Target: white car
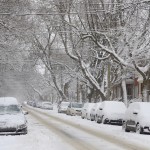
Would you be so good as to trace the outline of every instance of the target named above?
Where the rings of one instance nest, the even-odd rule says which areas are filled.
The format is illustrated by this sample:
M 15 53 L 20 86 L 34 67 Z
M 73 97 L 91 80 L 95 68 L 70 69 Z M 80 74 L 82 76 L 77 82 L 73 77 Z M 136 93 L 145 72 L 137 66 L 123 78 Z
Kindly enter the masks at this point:
M 125 119 L 123 125 L 123 129 L 127 132 L 133 131 L 141 134 L 145 132 L 146 132 L 150 133 L 150 103 L 148 102 L 133 102 L 135 103 L 131 103 L 128 108 L 125 114 Z
M 82 103 L 74 102 L 70 102 L 67 109 L 67 113 L 65 114 L 69 115 L 73 115 L 71 116 L 77 115 L 81 115 L 81 110 L 83 106 L 83 104 Z
M 82 119 L 87 118 L 85 119 L 90 119 L 90 112 L 95 103 L 85 103 L 82 109 L 81 113 L 81 117 Z
M 69 107 L 69 102 L 61 102 L 60 106 L 59 104 L 58 107 L 58 113 L 66 113 L 67 111 L 68 105 Z
M 0 134 L 4 135 L 11 134 L 11 135 L 14 134 L 27 134 L 27 121 L 21 108 L 19 104 L 18 103 L 17 99 L 12 97 L 4 97 L 0 98 Z
M 94 121 L 96 117 L 96 113 L 99 108 L 100 108 L 101 102 L 97 102 L 99 103 L 94 103 L 96 104 L 92 107 L 91 111 L 90 116 L 91 121 Z
M 88 108 L 86 114 L 86 119 L 90 120 L 91 118 L 91 111 L 95 104 L 96 103 L 89 103 Z
M 41 107 L 43 109 L 53 110 L 53 106 L 51 102 L 42 102 Z
M 122 125 L 125 115 L 126 107 L 124 103 L 123 102 L 113 101 L 103 101 L 100 107 L 97 112 L 97 123 L 102 123 L 104 124 L 109 123 L 113 123 L 117 124 Z

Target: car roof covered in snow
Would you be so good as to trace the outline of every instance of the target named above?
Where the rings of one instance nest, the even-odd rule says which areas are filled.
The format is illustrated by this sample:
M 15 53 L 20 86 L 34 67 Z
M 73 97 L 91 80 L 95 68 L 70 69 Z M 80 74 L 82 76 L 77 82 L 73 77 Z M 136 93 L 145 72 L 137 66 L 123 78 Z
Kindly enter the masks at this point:
M 146 110 L 150 110 L 150 102 L 135 102 L 131 103 L 131 105 L 135 105 L 139 107 L 139 109 L 143 111 Z
M 110 111 L 111 110 L 116 110 L 125 111 L 126 109 L 126 107 L 124 103 L 123 102 L 113 101 L 103 101 L 101 106 Z
M 16 98 L 12 97 L 0 97 L 0 105 L 18 105 L 18 102 Z

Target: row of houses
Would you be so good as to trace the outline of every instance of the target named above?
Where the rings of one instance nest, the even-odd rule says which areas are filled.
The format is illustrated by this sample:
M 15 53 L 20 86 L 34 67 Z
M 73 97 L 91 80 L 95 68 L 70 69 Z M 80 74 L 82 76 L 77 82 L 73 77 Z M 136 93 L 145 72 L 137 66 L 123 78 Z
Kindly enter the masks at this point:
M 132 100 L 133 99 L 143 100 L 144 93 L 144 89 L 143 80 L 141 76 L 135 77 L 136 76 L 126 79 L 126 85 L 127 95 L 128 101 Z M 113 86 L 112 90 L 114 91 L 112 91 L 113 95 L 113 97 L 112 95 L 113 99 L 117 99 L 122 98 L 123 93 L 121 83 L 121 81 L 117 83 Z M 148 93 L 148 101 L 150 101 L 150 86 L 149 84 L 149 88 L 146 92 Z

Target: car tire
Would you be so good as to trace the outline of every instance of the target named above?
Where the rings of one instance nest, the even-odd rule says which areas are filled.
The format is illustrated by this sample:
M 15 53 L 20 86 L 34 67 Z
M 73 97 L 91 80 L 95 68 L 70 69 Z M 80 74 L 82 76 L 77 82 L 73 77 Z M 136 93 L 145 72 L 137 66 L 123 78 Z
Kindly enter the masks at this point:
M 122 126 L 122 130 L 126 132 L 130 132 L 131 131 L 127 129 L 127 126 L 126 122 L 123 122 Z
M 93 121 L 95 120 L 93 118 L 91 114 L 90 116 L 90 120 Z
M 101 120 L 102 123 L 105 124 L 107 123 L 105 117 L 104 119 L 104 115 Z
M 143 134 L 143 128 L 139 125 L 141 124 L 137 124 L 136 127 L 136 133 L 141 134 Z

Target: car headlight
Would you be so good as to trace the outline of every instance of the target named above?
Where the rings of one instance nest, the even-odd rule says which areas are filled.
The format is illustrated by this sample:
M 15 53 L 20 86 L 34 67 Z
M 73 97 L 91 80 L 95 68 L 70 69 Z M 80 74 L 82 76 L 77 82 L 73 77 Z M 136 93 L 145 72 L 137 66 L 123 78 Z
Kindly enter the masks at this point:
M 23 125 L 19 125 L 18 128 L 19 129 L 23 129 L 27 127 L 26 124 L 21 124 Z

